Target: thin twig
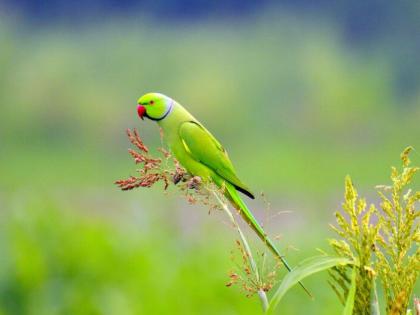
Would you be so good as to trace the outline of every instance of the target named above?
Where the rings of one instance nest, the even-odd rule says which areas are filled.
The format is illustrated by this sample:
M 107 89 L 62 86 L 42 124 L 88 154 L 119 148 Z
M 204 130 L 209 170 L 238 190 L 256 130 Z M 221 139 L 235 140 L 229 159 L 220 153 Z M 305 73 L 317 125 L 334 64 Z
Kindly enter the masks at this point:
M 218 201 L 222 208 L 228 216 L 230 220 L 238 232 L 245 250 L 247 254 L 250 264 L 252 270 L 255 275 L 256 281 L 261 282 L 257 266 L 254 259 L 250 248 L 246 238 L 236 221 L 232 213 L 229 208 L 226 204 L 220 197 L 216 191 L 212 191 L 217 201 Z M 268 304 L 268 299 L 265 291 L 261 287 L 258 291 L 258 295 L 260 299 L 262 306 L 264 312 L 266 312 L 268 308 L 269 302 Z

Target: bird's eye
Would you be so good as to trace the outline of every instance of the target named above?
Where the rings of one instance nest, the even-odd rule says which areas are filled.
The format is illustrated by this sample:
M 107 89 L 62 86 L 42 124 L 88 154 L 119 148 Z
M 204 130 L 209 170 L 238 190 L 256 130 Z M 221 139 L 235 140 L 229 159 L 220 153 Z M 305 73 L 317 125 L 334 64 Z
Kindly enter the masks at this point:
M 149 103 L 151 104 L 149 105 L 153 105 L 154 103 L 154 101 L 152 99 Z

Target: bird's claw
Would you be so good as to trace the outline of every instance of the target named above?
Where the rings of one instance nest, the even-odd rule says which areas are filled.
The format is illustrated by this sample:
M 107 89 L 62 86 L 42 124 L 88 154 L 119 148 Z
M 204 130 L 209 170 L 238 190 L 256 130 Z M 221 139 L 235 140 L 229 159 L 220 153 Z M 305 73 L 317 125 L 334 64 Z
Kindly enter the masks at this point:
M 189 180 L 187 185 L 189 189 L 194 189 L 198 190 L 200 186 L 202 181 L 201 177 L 198 176 L 194 176 Z

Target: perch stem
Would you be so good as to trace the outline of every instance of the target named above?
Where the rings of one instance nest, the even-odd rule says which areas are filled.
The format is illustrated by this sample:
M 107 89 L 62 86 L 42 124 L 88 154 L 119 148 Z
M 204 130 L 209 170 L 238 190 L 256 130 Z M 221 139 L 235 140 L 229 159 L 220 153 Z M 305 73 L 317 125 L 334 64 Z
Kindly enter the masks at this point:
M 212 191 L 216 199 L 222 208 L 229 218 L 231 222 L 236 229 L 240 237 L 242 243 L 247 254 L 252 271 L 253 272 L 258 283 L 261 283 L 261 279 L 258 270 L 257 265 L 253 257 L 250 247 L 246 238 L 244 234 L 239 226 L 236 221 L 232 213 L 226 203 L 224 202 L 216 191 Z M 265 291 L 261 287 L 258 291 L 258 295 L 264 312 L 266 312 L 268 308 L 269 302 L 268 304 L 268 299 Z

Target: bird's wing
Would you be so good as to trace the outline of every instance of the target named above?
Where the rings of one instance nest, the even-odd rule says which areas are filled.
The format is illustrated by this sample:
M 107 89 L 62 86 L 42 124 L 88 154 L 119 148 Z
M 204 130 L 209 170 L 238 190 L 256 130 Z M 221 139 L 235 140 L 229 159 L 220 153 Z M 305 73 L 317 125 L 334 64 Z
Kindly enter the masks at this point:
M 198 123 L 193 121 L 189 121 L 181 124 L 179 131 L 179 135 L 186 150 L 195 160 L 205 165 L 211 169 L 221 177 L 235 186 L 239 190 L 251 198 L 255 198 L 250 191 L 240 180 L 235 173 L 234 167 L 228 156 L 226 151 L 218 141 L 202 126 Z

